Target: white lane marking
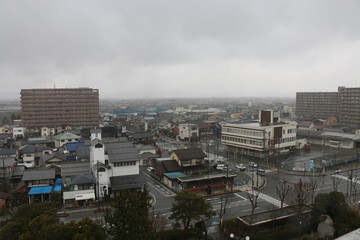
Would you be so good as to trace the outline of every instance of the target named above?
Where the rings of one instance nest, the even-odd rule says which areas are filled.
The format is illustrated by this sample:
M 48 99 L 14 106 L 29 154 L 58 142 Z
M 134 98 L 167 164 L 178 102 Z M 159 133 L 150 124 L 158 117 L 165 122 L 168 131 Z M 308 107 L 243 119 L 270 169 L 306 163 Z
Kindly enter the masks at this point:
M 153 197 L 154 201 L 152 204 L 153 207 L 156 203 L 156 198 L 154 194 L 153 196 L 153 194 L 149 192 L 149 194 Z
M 243 200 L 247 200 L 247 199 L 240 195 L 236 193 L 233 194 L 235 195 L 243 199 Z

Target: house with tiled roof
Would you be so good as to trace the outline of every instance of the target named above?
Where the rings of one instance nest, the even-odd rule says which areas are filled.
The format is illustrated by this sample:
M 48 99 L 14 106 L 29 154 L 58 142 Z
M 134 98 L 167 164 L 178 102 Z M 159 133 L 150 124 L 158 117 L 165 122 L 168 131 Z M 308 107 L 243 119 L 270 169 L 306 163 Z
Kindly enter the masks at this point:
M 28 193 L 29 199 L 29 203 L 34 202 L 50 201 L 50 195 L 53 190 L 55 183 L 56 178 L 55 173 L 55 169 L 42 169 L 38 168 L 40 169 L 26 169 L 23 174 L 22 180 L 24 183 L 26 188 L 29 189 Z
M 26 168 L 40 167 L 45 165 L 44 162 L 44 158 L 49 155 L 53 153 L 52 148 L 48 147 L 36 147 L 32 145 L 25 145 L 27 146 L 22 146 L 19 150 L 20 153 L 22 153 L 22 161 Z
M 63 132 L 65 133 L 62 133 L 53 137 L 53 138 L 55 141 L 55 147 L 58 148 L 62 147 L 64 144 L 72 142 L 79 142 L 81 140 L 81 136 L 71 133 L 67 132 Z
M 135 143 L 146 144 L 153 143 L 154 141 L 154 134 L 150 132 L 137 132 L 135 133 L 130 133 L 128 137 L 129 140 L 135 142 Z
M 152 164 L 158 156 L 156 153 L 156 147 L 152 145 L 147 145 L 137 144 L 136 147 L 140 155 L 141 155 L 140 166 L 147 166 Z
M 66 161 L 67 160 L 67 156 L 64 154 L 60 152 L 54 152 L 51 154 L 46 156 L 44 159 L 45 164 L 47 168 L 51 167 L 51 166 L 60 168 L 62 163 Z
M 63 198 L 63 203 L 64 207 L 69 207 L 82 206 L 94 201 L 95 197 L 96 180 L 91 173 L 84 173 L 71 176 L 68 183 L 65 185 L 64 183 Z

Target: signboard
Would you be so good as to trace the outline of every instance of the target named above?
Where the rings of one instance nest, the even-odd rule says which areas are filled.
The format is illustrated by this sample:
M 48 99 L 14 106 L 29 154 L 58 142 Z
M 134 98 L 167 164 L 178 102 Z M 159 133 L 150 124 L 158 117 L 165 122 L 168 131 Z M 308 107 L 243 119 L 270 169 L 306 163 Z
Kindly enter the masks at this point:
M 83 194 L 79 194 L 75 195 L 75 200 L 84 200 L 91 199 L 95 199 L 95 194 L 93 193 L 85 193 Z

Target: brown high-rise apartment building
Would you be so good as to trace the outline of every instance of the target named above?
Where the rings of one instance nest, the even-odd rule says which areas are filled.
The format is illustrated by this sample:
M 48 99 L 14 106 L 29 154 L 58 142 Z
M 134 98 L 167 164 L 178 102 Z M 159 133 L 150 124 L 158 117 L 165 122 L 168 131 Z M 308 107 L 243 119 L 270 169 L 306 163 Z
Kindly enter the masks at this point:
M 360 88 L 345 88 L 347 87 L 338 87 L 338 92 L 298 92 L 296 95 L 296 112 L 297 116 L 301 116 L 309 119 L 310 118 L 314 119 L 319 118 L 325 119 L 329 117 L 333 116 L 337 117 L 339 123 L 344 126 L 351 125 L 360 125 Z
M 52 88 L 47 89 L 21 89 L 21 110 L 22 122 L 24 127 L 62 127 L 66 126 L 91 128 L 99 126 L 99 93 L 98 89 L 84 88 Z

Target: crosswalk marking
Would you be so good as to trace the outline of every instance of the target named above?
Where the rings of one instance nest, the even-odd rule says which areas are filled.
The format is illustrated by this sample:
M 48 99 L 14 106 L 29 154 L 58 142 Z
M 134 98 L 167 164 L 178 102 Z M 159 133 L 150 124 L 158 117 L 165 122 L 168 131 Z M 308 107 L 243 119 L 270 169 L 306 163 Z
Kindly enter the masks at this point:
M 281 201 L 278 200 L 272 197 L 262 193 L 257 192 L 259 191 L 254 190 L 251 190 L 247 191 L 248 193 L 253 194 L 259 194 L 258 197 L 258 198 L 263 200 L 274 205 L 278 207 L 281 207 Z M 283 206 L 289 206 L 285 203 L 283 203 Z
M 351 179 L 350 180 L 348 176 L 344 176 L 339 174 L 334 174 L 331 176 L 338 178 L 348 181 L 352 180 Z M 360 184 L 360 180 L 354 177 L 353 176 L 352 182 L 355 183 Z

